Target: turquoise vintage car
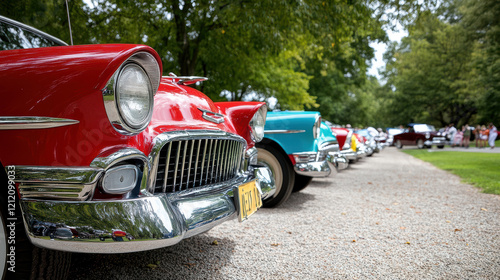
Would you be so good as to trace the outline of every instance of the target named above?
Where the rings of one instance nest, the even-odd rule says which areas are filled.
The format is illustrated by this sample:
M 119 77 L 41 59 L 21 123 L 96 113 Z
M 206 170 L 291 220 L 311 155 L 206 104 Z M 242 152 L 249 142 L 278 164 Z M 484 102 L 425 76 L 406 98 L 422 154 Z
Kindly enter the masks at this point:
M 264 132 L 264 139 L 256 145 L 258 149 L 258 159 L 259 163 L 270 168 L 275 179 L 276 191 L 273 196 L 263 201 L 264 207 L 274 207 L 287 200 L 292 191 L 299 191 L 303 189 L 309 184 L 313 177 L 324 177 L 329 176 L 333 168 L 343 169 L 347 167 L 348 160 L 339 153 L 339 146 L 336 138 L 326 124 L 321 121 L 321 116 L 319 112 L 289 111 L 281 111 L 279 112 L 268 112 Z

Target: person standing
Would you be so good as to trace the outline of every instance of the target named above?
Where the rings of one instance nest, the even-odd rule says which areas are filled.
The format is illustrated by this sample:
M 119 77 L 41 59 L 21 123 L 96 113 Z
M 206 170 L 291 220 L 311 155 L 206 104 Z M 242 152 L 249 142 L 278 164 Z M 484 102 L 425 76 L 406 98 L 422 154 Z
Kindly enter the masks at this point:
M 469 146 L 470 141 L 471 131 L 469 128 L 468 124 L 466 124 L 463 129 L 463 145 L 461 146 L 468 148 Z
M 457 129 L 455 128 L 453 123 L 452 123 L 449 125 L 448 136 L 449 134 L 450 144 L 453 148 L 454 145 L 454 141 L 455 135 L 457 133 Z
M 488 142 L 491 149 L 493 149 L 495 146 L 495 141 L 498 135 L 498 133 L 497 128 L 492 124 L 494 123 L 490 123 L 489 126 L 489 137 Z
M 487 144 L 489 137 L 489 131 L 484 124 L 483 126 L 482 124 L 481 129 L 481 141 L 480 146 L 481 148 L 485 148 Z
M 481 129 L 480 125 L 476 125 L 476 127 L 474 131 L 475 139 L 475 144 L 476 148 L 480 147 L 481 141 Z

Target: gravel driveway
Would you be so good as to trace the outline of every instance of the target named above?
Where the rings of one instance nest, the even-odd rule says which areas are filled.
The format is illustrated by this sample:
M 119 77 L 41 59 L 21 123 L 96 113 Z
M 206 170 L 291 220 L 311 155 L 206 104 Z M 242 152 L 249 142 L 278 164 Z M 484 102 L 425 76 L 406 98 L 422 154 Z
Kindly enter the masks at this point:
M 293 194 L 285 204 L 275 209 L 261 209 L 245 223 L 231 221 L 215 228 L 207 233 L 183 241 L 175 246 L 141 253 L 114 255 L 74 254 L 70 279 L 303 279 L 500 279 L 500 196 L 481 193 L 472 186 L 461 183 L 459 178 L 392 148 L 388 148 L 370 158 L 366 158 L 335 175 L 324 179 L 314 179 L 310 186 L 301 192 Z

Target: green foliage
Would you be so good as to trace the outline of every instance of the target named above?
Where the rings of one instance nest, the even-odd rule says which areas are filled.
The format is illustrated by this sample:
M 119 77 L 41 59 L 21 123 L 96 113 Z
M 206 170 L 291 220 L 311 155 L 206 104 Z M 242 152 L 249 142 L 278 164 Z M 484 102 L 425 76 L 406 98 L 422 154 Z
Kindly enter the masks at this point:
M 387 65 L 385 73 L 388 83 L 385 98 L 391 106 L 386 112 L 387 120 L 394 125 L 412 122 L 426 122 L 440 127 L 452 122 L 459 125 L 475 123 L 500 122 L 500 28 L 499 24 L 500 8 L 498 1 L 458 0 L 454 1 L 444 1 L 438 9 L 422 12 L 408 25 L 409 35 L 398 45 L 393 45 L 386 54 Z
M 461 177 L 464 182 L 472 184 L 480 188 L 487 193 L 500 194 L 500 174 L 498 171 L 498 166 L 500 166 L 500 154 L 477 153 L 469 152 L 431 152 L 419 150 L 404 150 L 404 152 L 411 155 L 431 163 L 437 167 L 448 171 Z

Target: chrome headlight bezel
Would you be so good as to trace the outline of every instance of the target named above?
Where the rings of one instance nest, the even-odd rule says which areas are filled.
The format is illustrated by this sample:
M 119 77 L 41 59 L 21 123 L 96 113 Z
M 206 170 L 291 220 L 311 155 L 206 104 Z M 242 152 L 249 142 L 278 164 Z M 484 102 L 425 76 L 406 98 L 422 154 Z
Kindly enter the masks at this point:
M 159 86 L 161 76 L 159 64 L 152 54 L 145 52 L 138 52 L 125 61 L 115 72 L 102 91 L 103 93 L 103 99 L 107 115 L 110 122 L 115 130 L 124 135 L 135 135 L 143 131 L 149 124 L 152 117 L 154 106 L 154 96 Z M 136 70 L 143 73 L 147 77 L 146 82 L 147 91 L 146 95 L 148 99 L 148 114 L 138 122 L 130 118 L 129 114 L 121 104 L 122 98 L 121 94 L 118 89 L 120 85 L 120 78 L 124 72 L 132 67 L 136 67 Z
M 320 136 L 321 130 L 321 121 L 322 119 L 320 115 L 319 114 L 316 118 L 315 122 L 312 129 L 313 133 L 313 138 L 316 139 Z
M 267 107 L 268 106 L 264 105 L 259 108 L 250 121 L 249 124 L 251 132 L 251 137 L 254 142 L 261 142 L 264 137 L 264 129 L 266 120 L 267 112 Z

